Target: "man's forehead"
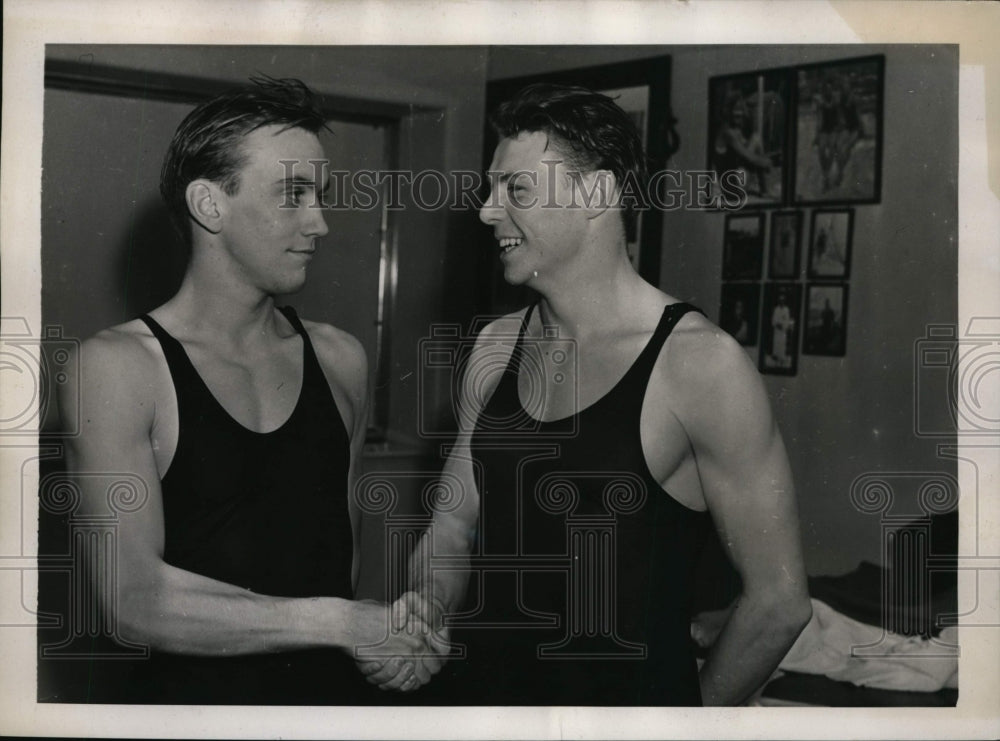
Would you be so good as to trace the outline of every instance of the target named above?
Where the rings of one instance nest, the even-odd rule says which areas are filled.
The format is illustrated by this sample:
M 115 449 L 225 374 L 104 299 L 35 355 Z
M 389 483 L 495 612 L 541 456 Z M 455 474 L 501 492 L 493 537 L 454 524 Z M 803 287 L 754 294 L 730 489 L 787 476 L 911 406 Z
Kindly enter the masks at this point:
M 541 162 L 560 162 L 564 160 L 562 153 L 554 146 L 549 135 L 541 131 L 521 132 L 513 137 L 505 137 L 499 142 L 493 158 L 491 170 L 506 172 L 525 169 L 536 169 Z
M 278 167 L 281 160 L 298 160 L 307 168 L 310 160 L 318 160 L 327 161 L 322 145 L 317 135 L 305 129 L 283 127 L 279 125 L 269 125 L 255 130 L 245 135 L 240 143 L 240 149 L 248 162 L 256 162 L 266 166 L 270 163 Z

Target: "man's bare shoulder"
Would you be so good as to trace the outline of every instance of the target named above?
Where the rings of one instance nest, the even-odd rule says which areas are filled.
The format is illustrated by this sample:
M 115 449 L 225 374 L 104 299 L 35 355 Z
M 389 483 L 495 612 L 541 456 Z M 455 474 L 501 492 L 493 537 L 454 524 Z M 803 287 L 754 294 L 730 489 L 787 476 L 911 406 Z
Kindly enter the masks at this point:
M 661 367 L 664 380 L 681 393 L 680 397 L 695 401 L 706 396 L 716 397 L 722 388 L 733 389 L 755 387 L 760 384 L 759 374 L 743 347 L 730 335 L 698 312 L 692 311 L 683 316 L 670 334 L 663 353 Z
M 529 309 L 524 309 L 496 318 L 483 327 L 476 337 L 475 344 L 471 354 L 463 363 L 464 368 L 461 387 L 460 402 L 468 411 L 462 418 L 467 420 L 476 418 L 481 410 L 481 406 L 493 393 L 511 356 L 526 315 Z
M 152 372 L 158 365 L 162 356 L 156 339 L 145 323 L 138 319 L 102 330 L 82 343 L 80 348 L 82 376 L 83 383 L 94 383 L 109 377 L 117 382 L 133 380 L 149 382 L 153 376 Z M 108 372 L 109 376 L 102 378 L 102 371 Z
M 102 428 L 101 435 L 107 435 L 112 428 L 118 432 L 135 431 L 153 424 L 158 406 L 166 403 L 165 392 L 170 386 L 169 372 L 164 363 L 158 341 L 145 324 L 138 319 L 103 330 L 82 343 L 79 349 L 79 391 L 66 388 L 63 392 L 79 399 L 87 428 Z
M 366 383 L 368 366 L 366 352 L 361 342 L 351 334 L 330 324 L 306 320 L 302 320 L 318 359 L 324 370 L 352 390 Z
M 529 307 L 498 317 L 483 327 L 477 338 L 477 344 L 483 344 L 508 339 L 515 340 L 519 334 Z

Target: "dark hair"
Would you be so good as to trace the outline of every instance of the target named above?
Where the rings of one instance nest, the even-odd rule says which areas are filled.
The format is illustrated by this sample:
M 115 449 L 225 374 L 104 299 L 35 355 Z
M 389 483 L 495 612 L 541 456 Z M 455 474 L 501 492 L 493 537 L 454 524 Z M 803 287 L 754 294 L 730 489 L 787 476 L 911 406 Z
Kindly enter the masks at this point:
M 190 228 L 185 193 L 187 186 L 196 179 L 204 178 L 218 183 L 227 194 L 234 195 L 240 186 L 238 174 L 247 157 L 240 146 L 243 138 L 257 129 L 271 125 L 282 125 L 286 128 L 301 128 L 316 134 L 325 126 L 325 118 L 316 105 L 315 96 L 305 84 L 295 79 L 277 79 L 266 76 L 250 77 L 251 85 L 229 91 L 199 105 L 182 122 L 175 133 L 164 159 L 160 180 L 160 191 L 175 224 L 186 240 L 190 240 Z
M 641 203 L 646 194 L 647 166 L 639 133 L 632 119 L 612 98 L 583 87 L 540 83 L 536 83 L 526 87 L 511 99 L 500 105 L 489 119 L 492 127 L 501 138 L 514 137 L 523 132 L 545 132 L 573 166 L 583 170 L 607 169 L 613 173 L 619 187 L 636 196 L 623 198 L 622 217 L 628 239 L 633 240 L 637 217 L 637 197 Z

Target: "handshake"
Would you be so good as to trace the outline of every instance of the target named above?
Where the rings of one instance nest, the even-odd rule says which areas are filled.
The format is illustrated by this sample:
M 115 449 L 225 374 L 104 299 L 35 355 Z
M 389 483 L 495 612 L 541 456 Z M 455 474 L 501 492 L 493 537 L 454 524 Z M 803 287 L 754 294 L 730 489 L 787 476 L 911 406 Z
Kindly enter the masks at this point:
M 355 601 L 355 626 L 357 638 L 353 657 L 359 669 L 368 682 L 383 690 L 410 692 L 421 687 L 440 671 L 449 653 L 447 630 L 443 624 L 444 605 L 417 592 L 407 591 L 390 606 L 370 600 Z

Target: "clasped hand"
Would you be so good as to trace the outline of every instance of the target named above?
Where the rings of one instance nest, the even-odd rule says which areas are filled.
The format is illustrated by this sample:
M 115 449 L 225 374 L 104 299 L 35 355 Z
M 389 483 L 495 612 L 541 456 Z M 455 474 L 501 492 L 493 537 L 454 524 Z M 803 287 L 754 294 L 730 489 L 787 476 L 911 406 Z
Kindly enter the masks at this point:
M 410 692 L 426 684 L 441 668 L 448 655 L 447 629 L 443 627 L 443 615 L 439 604 L 433 603 L 417 592 L 406 592 L 389 607 L 370 601 L 364 601 L 360 617 L 368 634 L 374 638 L 368 645 L 360 645 L 355 652 L 355 663 L 368 682 L 384 690 Z

